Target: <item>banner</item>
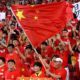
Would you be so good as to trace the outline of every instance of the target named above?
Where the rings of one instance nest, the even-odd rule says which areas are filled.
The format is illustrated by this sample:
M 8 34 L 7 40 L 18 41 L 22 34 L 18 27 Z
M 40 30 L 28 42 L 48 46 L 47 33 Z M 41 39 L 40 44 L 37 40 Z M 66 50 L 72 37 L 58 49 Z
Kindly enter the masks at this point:
M 20 77 L 16 80 L 54 80 L 51 78 L 39 78 L 27 77 Z
M 74 8 L 73 6 L 73 13 L 75 13 L 77 17 L 78 20 L 80 20 L 80 2 L 73 4 Z
M 6 13 L 4 12 L 0 12 L 0 21 L 3 21 L 1 20 L 6 18 Z

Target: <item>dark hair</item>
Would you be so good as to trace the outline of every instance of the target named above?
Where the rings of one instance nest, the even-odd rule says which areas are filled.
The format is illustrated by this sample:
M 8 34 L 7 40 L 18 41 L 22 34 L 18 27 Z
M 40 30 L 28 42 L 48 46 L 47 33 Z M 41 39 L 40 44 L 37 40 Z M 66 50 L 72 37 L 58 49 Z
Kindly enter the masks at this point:
M 3 34 L 9 35 L 8 34 L 8 32 L 3 30 Z
M 7 21 L 4 19 L 2 19 L 2 21 Z
M 13 62 L 15 65 L 15 61 L 13 59 L 9 59 L 11 60 L 8 60 L 8 62 Z
M 15 32 L 17 36 L 19 36 L 19 32 L 16 30 L 13 31 Z
M 5 58 L 4 57 L 0 57 L 0 61 L 1 59 L 5 64 Z
M 15 24 L 13 23 L 11 23 L 10 26 L 15 26 Z
M 8 47 L 10 47 L 14 48 L 14 45 L 12 44 L 8 44 Z
M 40 62 L 36 62 L 35 61 L 34 66 L 38 66 L 42 68 L 42 64 Z
M 59 55 L 53 55 L 52 59 L 54 57 L 59 58 Z
M 48 45 L 47 42 L 42 42 L 42 45 L 46 45 L 47 46 Z
M 62 30 L 67 32 L 69 31 L 65 28 Z
M 76 18 L 77 18 L 76 14 L 74 13 L 73 12 L 73 17 Z
M 11 34 L 11 37 L 10 37 L 12 40 L 17 39 L 17 35 L 15 34 Z
M 29 43 L 29 45 L 27 45 L 25 49 L 31 49 L 32 51 L 32 47 Z

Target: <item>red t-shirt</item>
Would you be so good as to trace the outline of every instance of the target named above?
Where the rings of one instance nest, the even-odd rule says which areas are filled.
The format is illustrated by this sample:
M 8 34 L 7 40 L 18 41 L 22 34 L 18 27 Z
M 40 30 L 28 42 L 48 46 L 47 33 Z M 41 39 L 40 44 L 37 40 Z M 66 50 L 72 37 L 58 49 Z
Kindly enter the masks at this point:
M 7 70 L 5 73 L 5 80 L 17 80 L 17 78 L 21 76 L 21 74 L 19 70 L 17 69 L 13 71 L 11 71 L 11 72 Z
M 52 47 L 51 46 L 47 46 L 45 52 L 41 52 L 42 57 L 47 57 L 52 58 L 54 52 Z
M 2 48 L 4 49 L 0 49 L 0 56 L 5 58 L 7 54 L 8 53 L 6 48 Z
M 3 78 L 5 78 L 4 74 L 7 69 L 6 65 L 2 65 L 4 66 L 0 66 L 0 80 L 6 80 Z
M 65 69 L 63 68 L 59 69 L 56 69 L 54 72 L 54 74 L 59 75 L 61 76 L 61 80 L 66 80 L 66 73 L 67 73 Z M 56 80 L 58 79 L 53 79 Z
M 51 61 L 50 64 L 50 72 L 54 73 L 55 69 L 54 68 L 54 62 Z
M 10 53 L 6 55 L 6 62 L 11 59 L 13 59 L 16 63 L 16 67 L 20 68 L 22 64 L 22 62 L 19 56 L 15 51 L 14 53 Z
M 45 77 L 45 73 L 42 71 L 41 71 L 37 74 L 35 73 L 30 76 L 35 78 L 39 77 L 37 78 L 41 78 Z
M 61 58 L 62 58 L 63 62 L 63 67 L 64 67 L 68 66 L 68 59 L 69 51 L 63 51 L 61 54 L 59 50 L 56 50 L 55 53 L 57 55 Z

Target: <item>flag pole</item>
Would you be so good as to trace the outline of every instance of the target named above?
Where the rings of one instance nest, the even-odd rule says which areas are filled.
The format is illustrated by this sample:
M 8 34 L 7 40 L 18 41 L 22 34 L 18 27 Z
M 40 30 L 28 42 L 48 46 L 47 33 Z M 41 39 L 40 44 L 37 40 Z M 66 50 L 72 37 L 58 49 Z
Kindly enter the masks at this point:
M 28 35 L 27 35 L 22 27 L 22 26 L 18 20 L 11 7 L 10 6 L 11 13 L 12 11 L 13 16 L 15 16 L 17 22 L 24 32 L 30 43 L 31 44 L 33 49 L 37 55 L 39 54 L 36 49 L 33 45 L 29 38 L 28 39 Z M 42 57 L 39 55 L 39 58 L 46 72 L 46 68 L 43 61 Z

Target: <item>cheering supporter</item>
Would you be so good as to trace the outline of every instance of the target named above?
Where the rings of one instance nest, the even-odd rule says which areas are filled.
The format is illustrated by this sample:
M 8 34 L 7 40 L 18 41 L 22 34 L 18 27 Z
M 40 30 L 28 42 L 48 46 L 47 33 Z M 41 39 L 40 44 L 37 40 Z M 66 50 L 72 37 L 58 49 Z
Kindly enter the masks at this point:
M 17 63 L 15 63 L 17 67 L 19 67 L 20 69 L 21 61 L 20 57 L 19 57 L 17 52 L 14 48 L 14 45 L 13 44 L 9 44 L 8 47 L 8 54 L 6 56 L 6 62 L 8 62 L 8 60 L 12 59 Z
M 52 58 L 53 54 L 53 48 L 51 46 L 47 45 L 47 42 L 43 42 L 41 45 L 41 53 L 42 57 L 48 59 L 48 60 Z
M 5 73 L 5 80 L 17 80 L 17 78 L 21 76 L 20 72 L 16 67 L 15 61 L 11 59 L 10 60 L 9 59 L 7 63 L 8 65 L 8 69 Z
M 49 74 L 53 79 L 54 80 L 61 79 L 62 80 L 66 80 L 66 71 L 62 66 L 63 60 L 60 58 L 55 58 L 53 62 L 54 62 L 53 65 L 54 63 L 53 67 L 54 69 L 53 73 L 48 70 L 47 69 L 47 74 Z
M 4 57 L 0 57 L 0 80 L 5 80 L 4 73 L 5 75 L 5 72 L 7 69 L 5 62 L 5 58 Z
M 17 49 L 18 53 L 21 58 L 23 61 L 23 67 L 25 70 L 25 71 L 22 71 L 24 76 L 30 76 L 30 74 L 32 74 L 31 66 L 32 68 L 35 61 L 34 56 L 34 52 L 31 45 L 30 44 L 26 46 L 24 54 L 23 52 L 22 54 L 17 46 Z M 27 71 L 28 71 L 28 74 L 26 74 L 26 70 Z
M 44 71 L 42 69 L 42 64 L 39 62 L 35 62 L 34 64 L 33 71 L 34 69 L 34 73 L 30 76 L 35 78 L 37 78 L 35 77 L 42 78 L 46 76 Z

